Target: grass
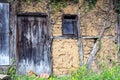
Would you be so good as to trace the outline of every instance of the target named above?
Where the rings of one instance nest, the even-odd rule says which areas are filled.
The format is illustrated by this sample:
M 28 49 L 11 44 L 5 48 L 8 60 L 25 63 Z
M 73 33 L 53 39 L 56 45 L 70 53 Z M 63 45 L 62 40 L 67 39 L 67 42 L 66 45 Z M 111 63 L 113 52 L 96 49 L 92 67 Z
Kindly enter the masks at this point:
M 61 77 L 52 75 L 47 79 L 39 78 L 35 77 L 34 75 L 30 77 L 31 76 L 19 76 L 15 75 L 13 78 L 13 80 L 120 80 L 120 66 L 117 66 L 113 67 L 109 69 L 105 69 L 100 73 L 96 73 L 92 71 L 88 71 L 86 67 L 80 67 L 78 71 L 76 72 L 73 71 L 75 70 L 72 70 L 70 75 Z

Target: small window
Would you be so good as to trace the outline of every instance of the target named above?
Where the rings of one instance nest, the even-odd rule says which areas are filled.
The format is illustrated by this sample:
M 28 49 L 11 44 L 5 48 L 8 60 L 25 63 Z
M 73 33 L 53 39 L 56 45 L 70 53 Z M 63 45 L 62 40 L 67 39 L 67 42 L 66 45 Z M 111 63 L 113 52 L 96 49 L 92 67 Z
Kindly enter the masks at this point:
M 77 36 L 77 15 L 63 15 L 63 19 L 62 22 L 63 20 L 62 25 L 62 32 L 63 36 Z

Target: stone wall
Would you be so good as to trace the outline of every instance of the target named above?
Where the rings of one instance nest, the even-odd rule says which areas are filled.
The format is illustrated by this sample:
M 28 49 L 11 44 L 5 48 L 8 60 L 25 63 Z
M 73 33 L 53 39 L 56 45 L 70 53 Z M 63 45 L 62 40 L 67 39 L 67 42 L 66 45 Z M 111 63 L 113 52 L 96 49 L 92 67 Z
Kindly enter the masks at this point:
M 106 36 L 108 37 L 103 37 L 99 44 L 100 44 L 100 49 L 96 55 L 94 60 L 92 64 L 92 67 L 91 68 L 96 71 L 99 71 L 105 67 L 111 67 L 117 65 L 117 59 L 118 61 L 117 57 L 117 53 L 118 49 L 117 51 L 118 47 L 117 49 L 117 44 L 115 44 L 114 39 L 114 37 L 110 37 Z M 88 59 L 90 55 L 91 50 L 92 51 L 95 41 L 95 39 L 83 39 L 83 45 L 84 59 L 84 63 L 86 64 Z
M 62 17 L 59 17 L 56 23 L 55 24 L 54 26 L 53 24 L 53 36 L 62 36 Z
M 84 64 L 86 64 L 92 50 L 95 43 L 95 40 L 99 35 L 101 31 L 104 24 L 105 19 L 104 18 L 106 15 L 107 14 L 100 9 L 107 10 L 107 6 L 103 4 L 104 2 L 104 0 L 99 0 L 96 6 L 92 10 L 88 11 L 87 8 L 84 7 L 80 9 L 80 13 L 81 19 L 80 17 L 81 28 L 80 26 L 82 37 L 83 48 L 84 58 Z M 70 73 L 71 68 L 73 68 L 78 69 L 80 61 L 79 60 L 78 41 L 77 39 L 68 39 L 58 38 L 54 38 L 53 40 L 52 49 L 53 67 L 53 73 L 56 75 L 64 75 Z M 97 70 L 101 69 L 101 64 L 105 62 L 107 64 L 111 64 L 111 66 L 115 65 L 114 63 L 118 62 L 117 61 L 117 44 L 115 44 L 115 15 L 114 11 L 111 11 L 110 14 L 108 25 L 110 24 L 110 20 L 112 23 L 109 29 L 106 30 L 102 39 L 100 42 L 100 49 L 96 56 L 95 60 L 93 61 L 92 68 L 93 70 Z M 74 4 L 70 3 L 69 5 L 62 9 L 62 13 L 61 11 L 58 11 L 53 13 L 51 18 L 54 22 L 54 19 L 58 16 L 59 16 L 57 20 L 56 18 L 56 22 L 53 26 L 52 24 L 53 36 L 54 37 L 58 37 L 62 36 L 62 14 L 77 14 L 78 8 L 78 4 Z M 23 3 L 21 8 L 21 12 L 42 12 L 46 13 L 45 7 L 43 7 L 47 4 L 43 2 L 45 5 L 42 6 L 41 3 L 36 3 L 36 5 L 30 4 L 25 4 Z M 90 37 L 97 37 L 95 38 L 84 38 L 89 36 Z M 80 1 L 79 5 L 80 3 L 81 5 L 81 0 Z M 100 5 L 101 9 L 99 7 Z M 96 61 L 98 62 L 95 62 Z

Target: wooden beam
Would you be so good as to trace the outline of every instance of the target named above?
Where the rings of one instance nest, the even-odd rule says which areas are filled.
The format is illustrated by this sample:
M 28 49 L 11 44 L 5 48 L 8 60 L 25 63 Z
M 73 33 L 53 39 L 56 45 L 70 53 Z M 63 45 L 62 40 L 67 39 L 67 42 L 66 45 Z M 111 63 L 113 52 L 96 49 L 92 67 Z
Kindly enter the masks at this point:
M 16 41 L 16 32 L 17 18 L 16 14 L 17 12 L 17 8 L 18 0 L 16 0 L 10 3 L 11 6 L 10 9 L 10 32 L 9 30 L 10 38 L 10 42 L 9 40 L 10 44 L 10 63 L 11 65 L 14 61 L 15 64 L 17 64 L 17 54 Z
M 78 18 L 77 26 L 78 34 L 78 43 L 79 51 L 80 61 L 80 65 L 83 66 L 84 64 L 84 57 L 82 45 L 82 38 L 81 31 L 80 18 L 80 9 L 78 9 L 78 14 L 77 12 Z
M 51 73 L 53 73 L 53 65 L 52 52 L 52 45 L 53 39 L 53 35 L 52 31 L 53 33 L 52 28 L 52 24 L 51 20 L 52 22 L 51 18 L 51 14 L 50 16 L 51 11 L 49 10 L 51 10 L 51 6 L 49 6 L 49 8 L 47 12 L 47 17 L 48 15 L 47 19 L 48 17 L 48 24 L 49 36 L 49 45 L 47 46 L 51 47 L 49 49 L 49 61 L 50 59 L 49 63 L 50 61 L 49 65 L 50 63 Z
M 81 38 L 86 39 L 98 39 L 98 36 L 84 36 Z
M 53 39 L 78 39 L 78 37 L 74 37 L 64 36 L 54 36 Z
M 17 16 L 33 16 L 42 17 L 46 17 L 49 16 L 45 13 L 33 12 L 29 12 L 21 13 L 23 12 L 19 12 L 18 11 Z

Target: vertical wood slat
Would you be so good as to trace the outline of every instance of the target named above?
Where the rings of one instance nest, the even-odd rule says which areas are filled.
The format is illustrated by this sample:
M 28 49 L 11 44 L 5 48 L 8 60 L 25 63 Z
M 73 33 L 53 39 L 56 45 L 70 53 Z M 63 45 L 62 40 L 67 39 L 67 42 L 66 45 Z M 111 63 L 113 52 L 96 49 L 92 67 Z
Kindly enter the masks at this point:
M 17 8 L 18 0 L 15 0 L 11 2 L 10 5 L 10 24 L 9 33 L 10 37 L 9 35 L 10 41 L 9 40 L 10 45 L 9 43 L 10 47 L 10 64 L 12 65 L 16 65 L 18 61 L 16 51 L 17 50 L 16 47 L 16 28 L 17 22 L 16 24 L 17 20 L 16 13 L 17 12 Z
M 51 73 L 51 58 L 50 58 L 51 56 L 50 51 L 51 45 L 49 41 L 50 39 L 49 31 L 48 26 L 47 19 L 45 18 L 37 17 L 25 16 L 21 17 L 22 16 L 18 17 L 18 30 L 17 30 L 18 34 L 18 54 L 20 55 L 19 60 L 19 67 L 20 65 L 19 70 L 18 68 L 20 74 L 25 74 L 32 70 L 33 71 L 37 74 L 39 75 L 43 73 Z M 24 72 L 22 71 L 24 68 Z M 20 32 L 18 32 L 19 31 L 20 29 Z
M 9 3 L 0 3 L 0 65 L 9 65 Z

